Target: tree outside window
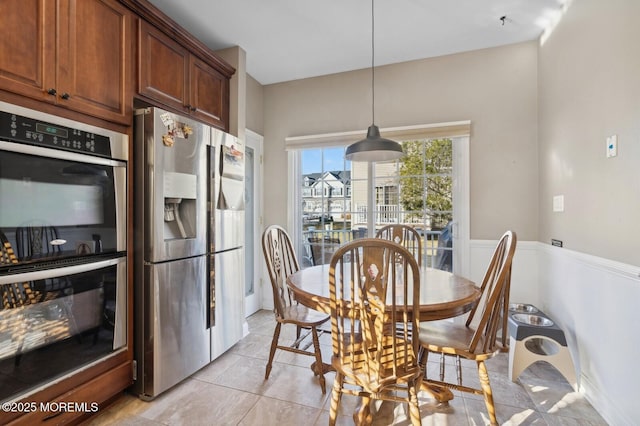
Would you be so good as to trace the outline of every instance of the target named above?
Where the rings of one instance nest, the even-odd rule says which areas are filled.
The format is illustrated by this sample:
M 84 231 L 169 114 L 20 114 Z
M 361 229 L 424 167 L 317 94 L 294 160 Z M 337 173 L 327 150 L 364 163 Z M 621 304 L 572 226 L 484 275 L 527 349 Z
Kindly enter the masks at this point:
M 433 139 L 424 141 L 403 141 L 403 149 L 407 155 L 400 160 L 399 174 L 400 178 L 400 203 L 407 214 L 407 218 L 414 222 L 421 223 L 429 223 L 432 229 L 443 229 L 452 218 L 452 139 Z

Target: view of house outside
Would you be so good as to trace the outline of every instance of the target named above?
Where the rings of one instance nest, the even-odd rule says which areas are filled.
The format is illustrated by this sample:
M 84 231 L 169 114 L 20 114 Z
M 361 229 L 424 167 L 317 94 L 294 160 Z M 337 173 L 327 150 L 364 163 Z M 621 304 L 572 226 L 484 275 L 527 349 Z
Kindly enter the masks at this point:
M 374 214 L 375 230 L 389 224 L 407 224 L 417 229 L 423 238 L 423 258 L 427 265 L 451 270 L 451 242 L 449 225 L 452 219 L 452 140 L 447 138 L 402 142 L 403 149 L 407 155 L 401 160 L 375 164 L 374 182 L 369 182 L 367 163 L 344 161 L 344 147 L 302 150 L 302 168 L 301 185 L 302 211 L 301 226 L 303 238 L 301 250 L 303 254 L 301 264 L 305 266 L 328 263 L 333 252 L 341 244 L 354 239 L 369 236 L 367 232 L 368 214 Z M 373 206 L 368 205 L 369 191 L 373 191 Z

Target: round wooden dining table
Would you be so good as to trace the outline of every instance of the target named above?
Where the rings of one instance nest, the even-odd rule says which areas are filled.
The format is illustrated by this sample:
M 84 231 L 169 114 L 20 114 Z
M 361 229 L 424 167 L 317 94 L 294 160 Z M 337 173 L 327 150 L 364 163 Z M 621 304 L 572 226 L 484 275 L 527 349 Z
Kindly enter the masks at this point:
M 481 292 L 474 282 L 452 273 L 431 268 L 423 267 L 420 272 L 421 279 L 419 317 L 419 321 L 430 321 L 451 318 L 467 313 L 481 297 Z M 299 303 L 312 309 L 330 314 L 329 281 L 329 264 L 315 266 L 300 270 L 290 275 L 287 279 L 287 283 Z M 432 394 L 441 403 L 446 403 L 454 397 L 450 389 L 428 385 L 423 381 L 421 388 Z M 323 366 L 328 371 L 331 366 Z M 316 368 L 312 364 L 312 369 Z
M 421 272 L 420 309 L 419 317 L 420 321 L 430 321 L 455 317 L 470 311 L 481 295 L 480 290 L 472 281 L 452 273 L 436 269 L 422 267 Z M 298 271 L 288 276 L 287 283 L 298 302 L 310 308 L 321 312 L 330 313 L 329 286 L 329 264 L 310 267 Z

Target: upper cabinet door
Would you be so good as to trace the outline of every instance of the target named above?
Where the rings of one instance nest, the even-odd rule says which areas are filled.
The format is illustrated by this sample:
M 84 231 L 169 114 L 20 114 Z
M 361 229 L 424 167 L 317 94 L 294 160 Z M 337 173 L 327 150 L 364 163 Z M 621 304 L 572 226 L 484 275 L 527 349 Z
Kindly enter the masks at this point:
M 229 92 L 229 80 L 220 73 L 206 63 L 192 56 L 191 67 L 191 97 L 192 115 L 197 118 L 223 130 L 227 130 L 226 127 L 228 120 L 229 107 L 228 102 L 229 97 L 224 95 Z
M 139 81 L 138 92 L 144 96 L 176 109 L 188 112 L 188 106 L 189 58 L 190 54 L 186 49 L 146 22 L 140 20 L 139 37 L 138 66 L 138 77 Z
M 60 11 L 57 44 L 59 71 L 57 81 L 59 102 L 69 108 L 112 121 L 127 123 L 132 122 L 132 95 L 130 82 L 132 75 L 132 38 L 133 26 L 131 13 L 123 6 L 114 0 L 59 0 Z
M 60 106 L 107 120 L 127 124 L 132 121 L 132 101 L 130 81 L 132 77 L 132 16 L 128 10 L 115 0 L 0 0 L 0 13 L 3 18 L 0 27 L 0 88 L 15 93 L 39 100 L 54 103 Z
M 2 16 L 2 25 L 0 25 L 0 89 L 44 101 L 55 102 L 56 97 L 47 93 L 50 89 L 55 91 L 55 2 L 44 0 L 0 0 L 0 16 Z
M 141 19 L 139 31 L 138 72 L 138 93 L 142 96 L 185 115 L 189 115 L 198 120 L 227 131 L 229 108 L 229 78 L 155 27 Z

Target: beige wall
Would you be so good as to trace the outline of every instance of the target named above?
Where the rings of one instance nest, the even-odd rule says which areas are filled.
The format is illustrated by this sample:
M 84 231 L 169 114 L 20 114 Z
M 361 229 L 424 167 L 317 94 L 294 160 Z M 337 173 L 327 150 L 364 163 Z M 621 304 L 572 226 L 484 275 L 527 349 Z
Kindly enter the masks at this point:
M 216 52 L 217 54 L 235 68 L 235 72 L 231 79 L 230 88 L 230 127 L 229 132 L 244 139 L 244 130 L 249 129 L 257 133 L 262 135 L 264 130 L 264 88 L 251 76 L 246 71 L 246 53 L 240 46 L 234 46 L 229 48 L 220 50 Z
M 247 81 L 246 64 L 246 53 L 241 47 L 235 46 L 215 52 L 224 59 L 229 64 L 235 68 L 235 72 L 231 78 L 230 84 L 229 127 L 229 133 L 236 136 L 242 140 L 245 138 L 246 120 L 246 113 L 247 109 L 246 104 L 247 97 L 246 92 Z
M 247 75 L 246 82 L 246 124 L 247 128 L 261 135 L 264 135 L 264 88 L 259 82 L 249 75 Z
M 536 240 L 538 233 L 537 92 L 537 42 L 519 44 L 381 67 L 376 69 L 376 123 L 380 128 L 465 120 L 471 120 L 472 128 L 470 155 L 471 239 L 496 239 L 508 228 L 515 229 L 522 240 Z M 264 87 L 265 188 L 265 223 L 287 224 L 287 155 L 284 149 L 285 137 L 366 129 L 371 123 L 371 70 L 356 71 L 270 85 Z
M 539 98 L 540 200 L 540 241 L 549 243 L 551 238 L 562 239 L 566 248 L 638 266 L 640 262 L 640 104 L 640 27 L 637 22 L 640 12 L 640 0 L 599 1 L 595 0 L 574 0 L 560 24 L 540 48 L 539 59 L 540 94 Z M 605 156 L 606 136 L 618 134 L 618 156 L 610 159 Z M 552 198 L 556 195 L 564 195 L 565 212 L 552 213 Z

